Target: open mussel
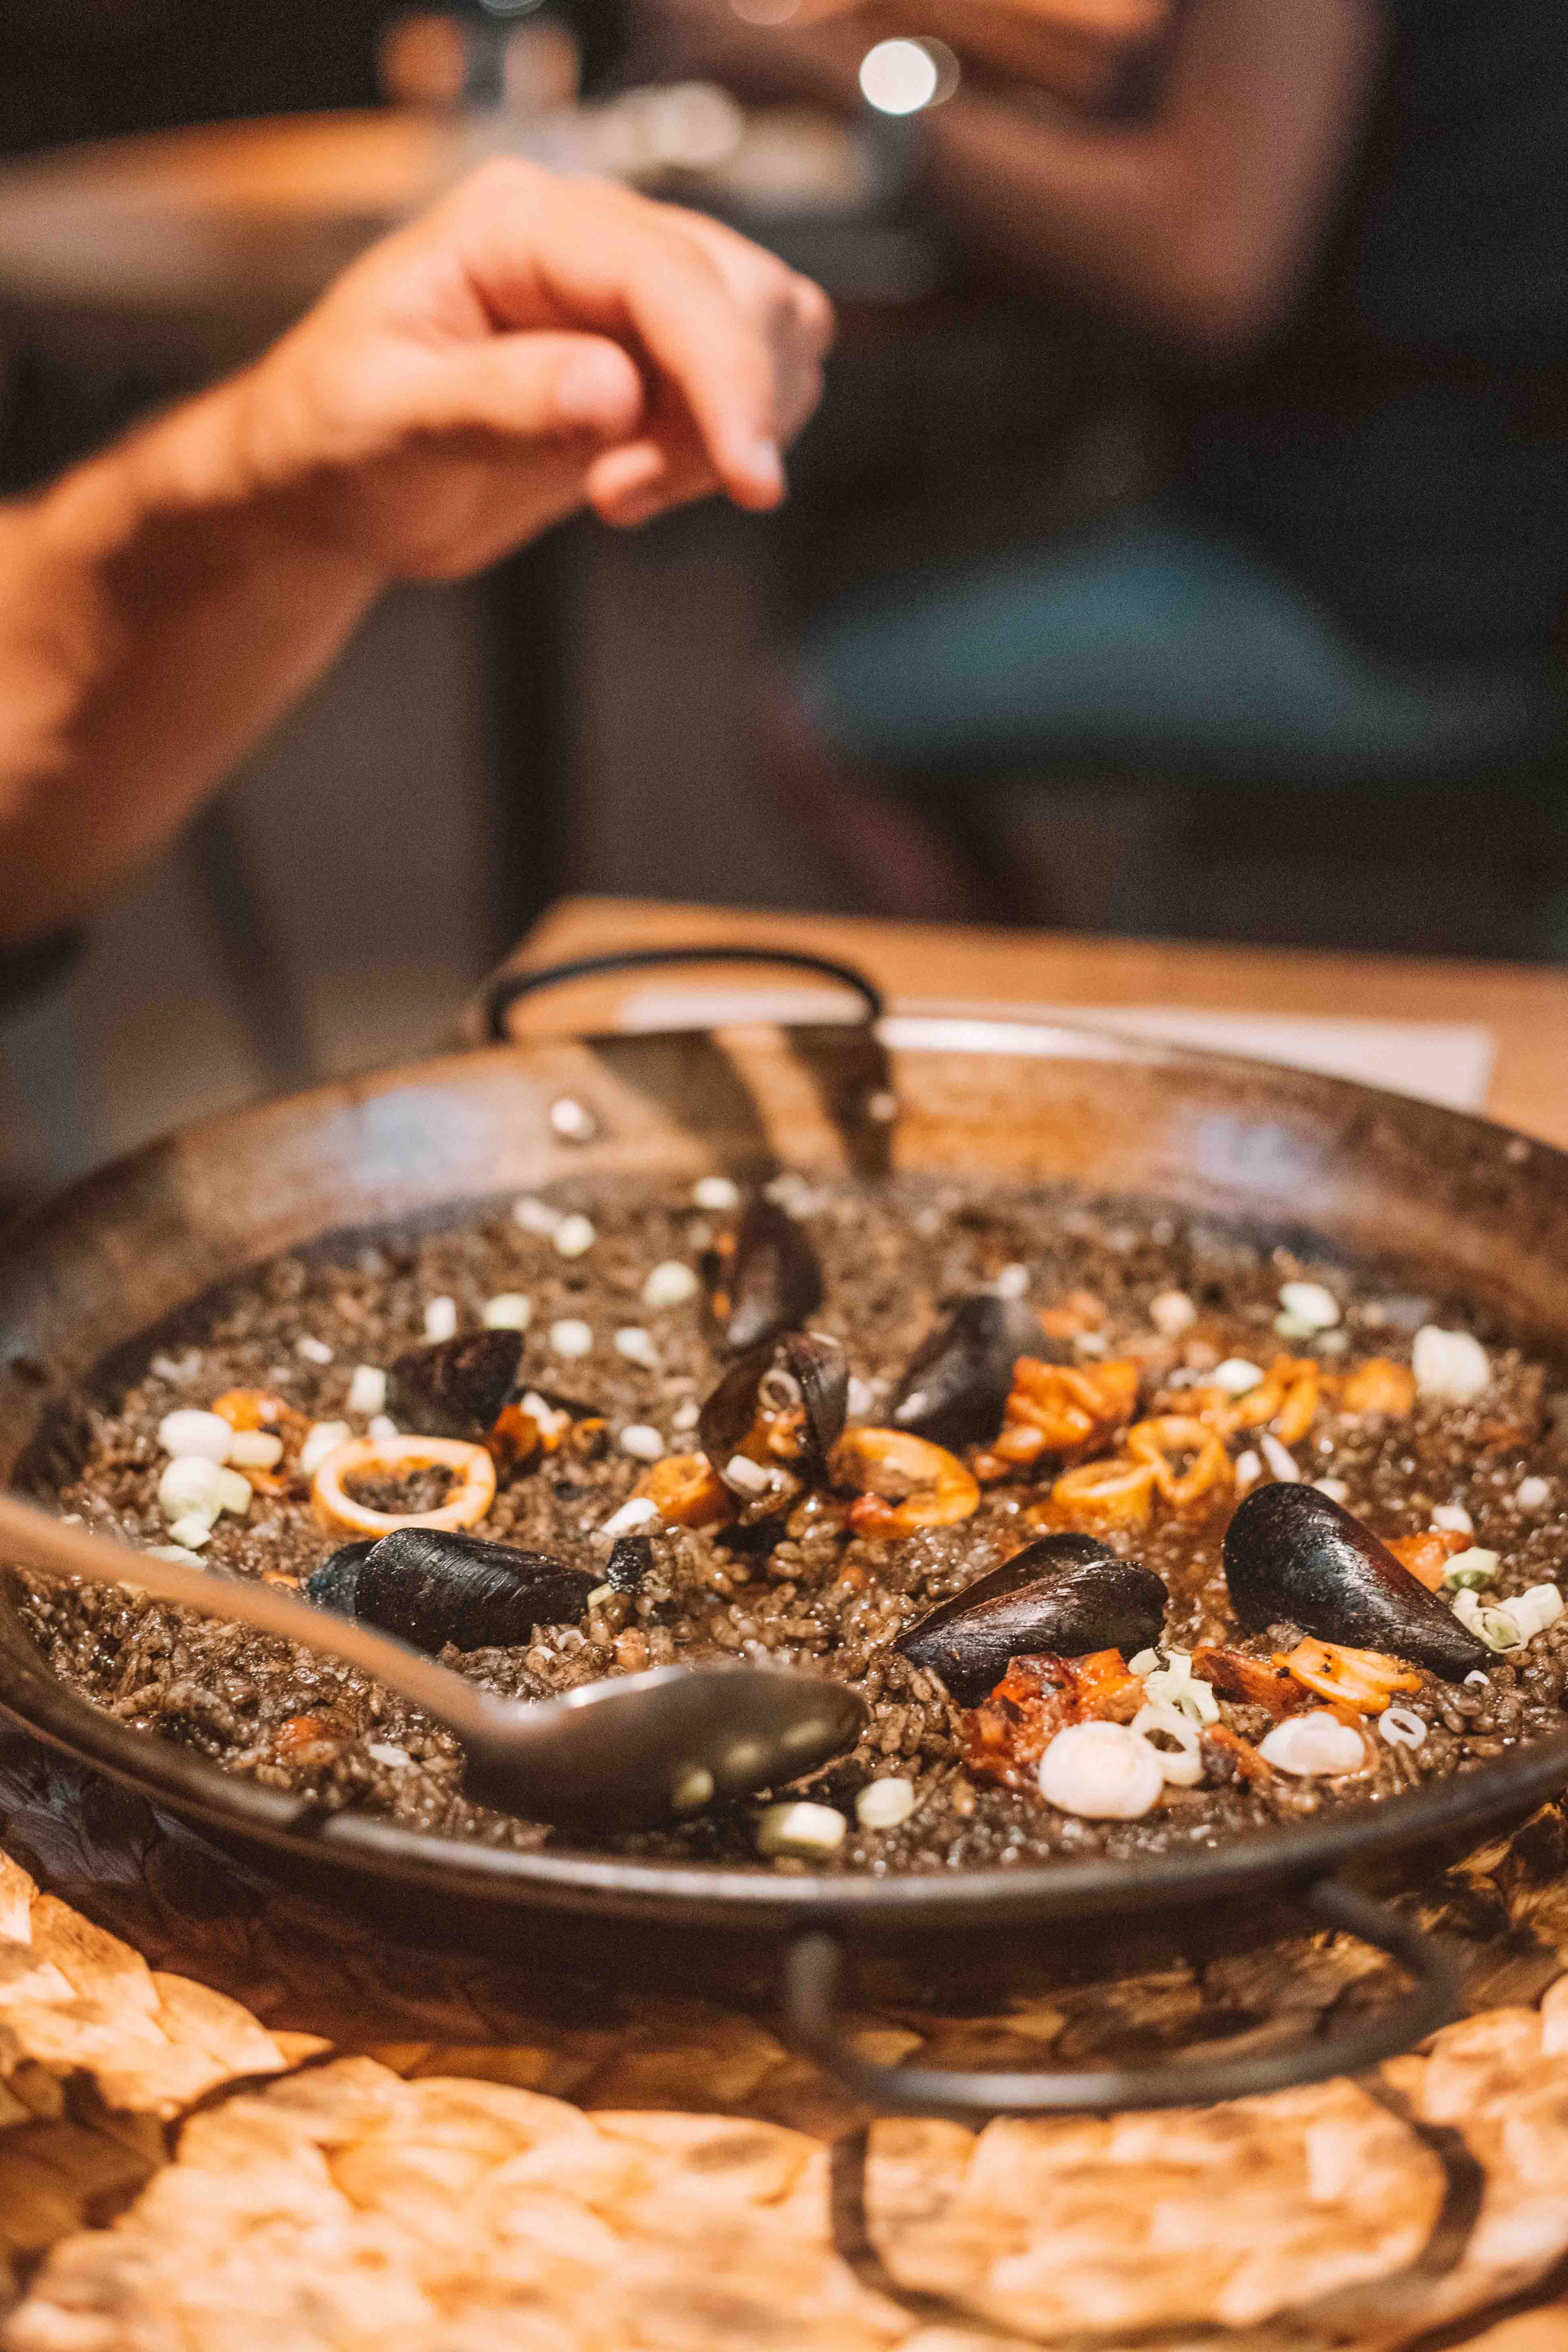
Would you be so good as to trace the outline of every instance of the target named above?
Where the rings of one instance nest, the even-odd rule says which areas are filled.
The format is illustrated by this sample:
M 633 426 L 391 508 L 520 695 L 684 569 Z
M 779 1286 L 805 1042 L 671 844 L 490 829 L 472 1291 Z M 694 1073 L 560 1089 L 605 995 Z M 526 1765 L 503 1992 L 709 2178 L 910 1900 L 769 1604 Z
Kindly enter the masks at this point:
M 835 1339 L 817 1333 L 788 1331 L 749 1350 L 731 1366 L 702 1406 L 698 1426 L 699 1444 L 720 1475 L 737 1454 L 762 1462 L 777 1461 L 811 1483 L 826 1483 L 827 1457 L 843 1432 L 847 1415 L 848 1368 L 843 1349 Z
M 1041 1352 L 1038 1323 L 1019 1303 L 982 1292 L 963 1300 L 943 1324 L 930 1334 L 910 1362 L 889 1414 L 889 1423 L 951 1448 L 994 1440 L 1001 1427 L 1017 1357 Z
M 760 1196 L 749 1204 L 734 1234 L 718 1244 L 714 1255 L 710 1309 L 726 1346 L 739 1354 L 784 1331 L 801 1326 L 820 1306 L 825 1293 L 821 1270 L 813 1244 L 802 1226 L 779 1205 Z
M 521 1645 L 537 1626 L 580 1620 L 598 1580 L 542 1553 L 521 1550 L 449 1530 L 406 1527 L 373 1542 L 344 1546 L 314 1572 L 304 1588 L 309 1600 L 371 1624 L 426 1652 L 437 1653 L 448 1643 L 462 1651 Z
M 385 1411 L 399 1428 L 422 1434 L 482 1442 L 493 1428 L 516 1385 L 524 1344 L 521 1332 L 497 1328 L 406 1350 L 394 1361 L 387 1375 Z
M 1233 1610 L 1244 1631 L 1259 1632 L 1275 1622 L 1290 1622 L 1321 1641 L 1389 1653 L 1454 1682 L 1491 1664 L 1490 1654 L 1364 1525 L 1327 1495 L 1309 1485 L 1288 1482 L 1258 1486 L 1237 1508 L 1224 1539 L 1224 1564 Z
M 939 1605 L 900 1636 L 894 1646 L 915 1664 L 938 1674 L 957 1704 L 973 1706 L 994 1688 L 1015 1656 L 1050 1654 L 1070 1658 L 1113 1648 L 1129 1657 L 1160 1641 L 1169 1596 L 1162 1579 L 1137 1562 L 1121 1559 L 1089 1537 L 1063 1534 L 1044 1537 L 952 1599 Z

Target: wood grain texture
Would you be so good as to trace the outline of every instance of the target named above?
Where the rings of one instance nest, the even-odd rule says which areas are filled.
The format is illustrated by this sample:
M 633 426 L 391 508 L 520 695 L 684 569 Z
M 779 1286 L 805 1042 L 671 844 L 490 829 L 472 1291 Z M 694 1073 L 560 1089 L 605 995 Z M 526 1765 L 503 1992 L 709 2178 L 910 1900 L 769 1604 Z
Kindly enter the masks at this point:
M 583 897 L 553 907 L 517 950 L 515 960 L 533 965 L 609 950 L 691 941 L 788 945 L 857 962 L 902 1004 L 963 1001 L 1000 1010 L 1021 1005 L 1164 1006 L 1322 1017 L 1484 1024 L 1497 1038 L 1497 1055 L 1486 1107 L 1489 1117 L 1568 1147 L 1568 977 L 1558 970 L 1432 958 L 1382 956 L 1083 937 L 1059 933 L 899 923 L 867 918 L 804 916 Z M 605 1022 L 638 978 L 543 1003 L 525 1017 L 530 1032 L 552 1029 L 568 1012 L 574 1026 Z M 470 1041 L 482 1034 L 470 1006 L 464 1030 Z

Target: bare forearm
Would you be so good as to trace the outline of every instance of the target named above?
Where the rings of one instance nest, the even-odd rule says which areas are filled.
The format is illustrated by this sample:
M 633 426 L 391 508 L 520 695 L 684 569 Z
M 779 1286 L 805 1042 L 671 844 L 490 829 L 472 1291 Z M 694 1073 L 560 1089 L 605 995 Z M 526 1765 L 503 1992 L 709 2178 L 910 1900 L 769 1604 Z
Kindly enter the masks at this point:
M 11 943 L 74 919 L 161 845 L 208 788 L 327 666 L 380 585 L 367 566 L 303 532 L 255 492 L 243 466 L 240 388 L 226 385 L 78 469 L 38 499 L 0 511 L 0 940 Z
M 834 319 L 821 291 L 732 231 L 601 182 L 562 179 L 520 159 L 484 166 L 426 215 L 372 247 L 256 366 L 72 473 L 38 500 L 0 510 L 0 945 L 37 937 L 76 917 L 159 847 L 212 784 L 322 669 L 386 581 L 467 578 L 585 505 L 626 527 L 718 488 L 751 510 L 776 506 L 785 489 L 782 452 L 816 405 Z
M 1079 124 L 1062 112 L 1037 110 L 1016 100 L 963 90 L 929 120 L 927 181 L 948 213 L 961 221 L 974 241 L 1018 274 L 1128 314 L 1141 326 L 1185 333 L 1194 309 L 1196 193 L 1185 180 L 1180 153 L 1161 132 Z
M 1194 0 L 1157 109 L 1145 123 L 1094 122 L 1057 108 L 967 88 L 929 118 L 930 180 L 978 240 L 1019 269 L 1111 308 L 1135 324 L 1197 350 L 1225 350 L 1265 331 L 1291 298 L 1320 242 L 1363 119 L 1385 31 L 1377 0 L 1299 0 L 1286 12 L 1270 0 Z M 974 0 L 938 0 L 941 31 L 960 47 Z

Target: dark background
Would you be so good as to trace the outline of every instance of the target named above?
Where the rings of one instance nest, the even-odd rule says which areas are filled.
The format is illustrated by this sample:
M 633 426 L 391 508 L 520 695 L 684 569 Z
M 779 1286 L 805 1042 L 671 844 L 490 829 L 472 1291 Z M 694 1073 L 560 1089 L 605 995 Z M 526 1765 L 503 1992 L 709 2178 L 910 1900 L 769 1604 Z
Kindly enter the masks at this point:
M 1143 490 L 1160 471 L 1162 381 L 1152 362 L 1074 314 L 996 284 L 954 251 L 949 278 L 929 303 L 849 308 L 825 408 L 796 453 L 786 515 L 759 522 L 712 503 L 632 539 L 575 525 L 509 583 L 399 592 L 371 622 L 332 680 L 245 767 L 223 808 L 95 926 L 89 958 L 32 1045 L 4 1044 L 57 1174 L 237 1096 L 411 1053 L 441 1034 L 458 1003 L 552 893 L 573 888 L 801 908 L 894 911 L 826 813 L 782 806 L 754 759 L 753 715 L 770 647 L 855 581 L 1045 537 Z M 1121 780 L 1024 777 L 959 804 L 985 872 L 980 914 L 1081 929 L 1531 958 L 1563 952 L 1560 844 L 1534 803 L 1478 810 L 1478 797 L 1205 792 L 1158 775 Z M 248 115 L 375 104 L 377 36 L 399 8 L 381 0 L 0 0 L 0 152 Z M 166 390 L 151 372 L 66 367 L 6 343 L 0 321 L 0 492 L 24 489 L 93 446 Z M 612 87 L 627 45 L 616 0 L 558 0 L 583 37 L 588 88 Z
M 0 0 L 0 151 L 12 153 L 80 139 L 244 115 L 375 102 L 375 34 L 395 10 L 383 0 Z

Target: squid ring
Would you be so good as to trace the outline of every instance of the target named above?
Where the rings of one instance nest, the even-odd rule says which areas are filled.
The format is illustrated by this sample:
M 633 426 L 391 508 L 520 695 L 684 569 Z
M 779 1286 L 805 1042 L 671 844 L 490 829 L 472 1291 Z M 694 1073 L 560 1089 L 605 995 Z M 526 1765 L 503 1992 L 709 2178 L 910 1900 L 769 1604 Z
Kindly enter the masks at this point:
M 495 1496 L 496 1468 L 485 1447 L 453 1439 L 409 1434 L 383 1439 L 352 1438 L 327 1455 L 315 1472 L 311 1491 L 315 1516 L 328 1528 L 374 1538 L 406 1528 L 461 1529 L 483 1518 Z M 442 1466 L 458 1475 L 458 1484 L 447 1501 L 436 1510 L 411 1514 L 384 1514 L 356 1501 L 346 1490 L 349 1479 L 377 1475 L 398 1476 L 415 1468 Z
M 1121 1456 L 1091 1460 L 1064 1473 L 1054 1482 L 1047 1506 L 1037 1506 L 1025 1516 L 1037 1524 L 1037 1514 L 1055 1507 L 1077 1522 L 1102 1528 L 1142 1527 L 1151 1517 L 1156 1473 L 1153 1465 Z
M 1197 1500 L 1217 1484 L 1231 1480 L 1230 1464 L 1220 1436 L 1191 1416 L 1163 1415 L 1133 1425 L 1124 1440 L 1129 1455 L 1150 1465 L 1159 1492 L 1169 1504 L 1179 1509 Z M 1190 1451 L 1194 1457 L 1185 1474 L 1176 1474 L 1166 1452 Z

